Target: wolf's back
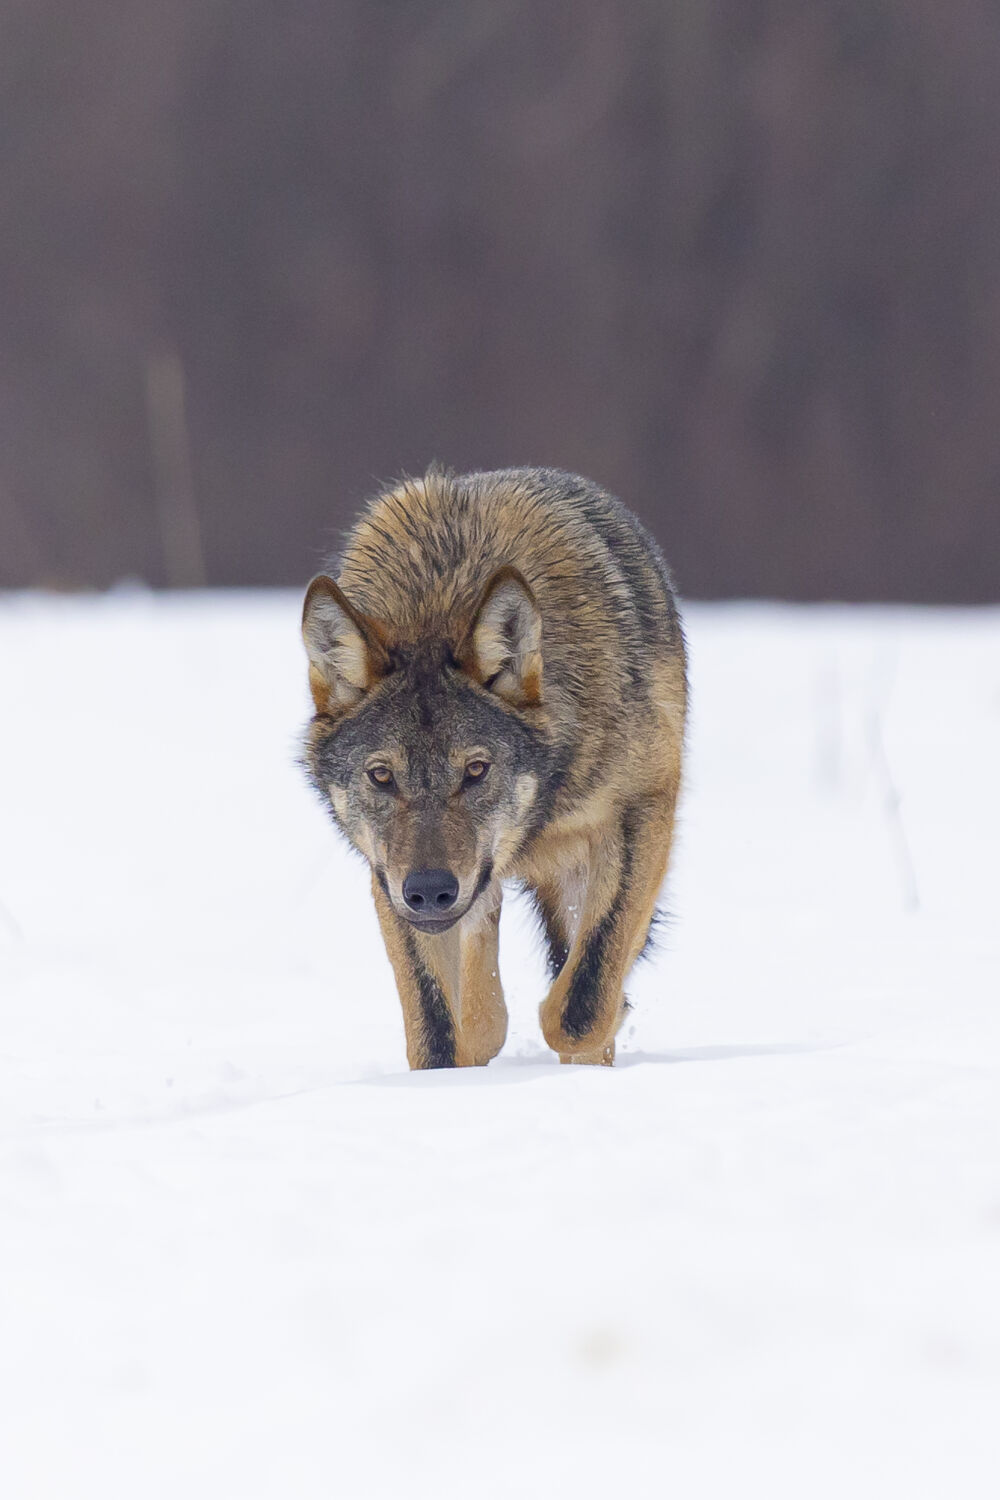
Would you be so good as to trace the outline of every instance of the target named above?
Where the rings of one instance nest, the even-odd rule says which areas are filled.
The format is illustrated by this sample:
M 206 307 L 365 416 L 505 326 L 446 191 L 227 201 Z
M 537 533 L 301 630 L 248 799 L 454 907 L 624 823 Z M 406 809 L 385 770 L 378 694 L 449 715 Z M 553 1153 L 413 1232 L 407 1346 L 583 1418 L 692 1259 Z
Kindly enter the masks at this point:
M 537 596 L 550 633 L 562 623 L 622 631 L 630 638 L 642 633 L 649 642 L 672 643 L 677 630 L 677 615 L 669 572 L 657 546 L 635 517 L 618 501 L 585 478 L 550 469 L 518 469 L 457 475 L 433 468 L 421 479 L 408 479 L 376 497 L 351 532 L 340 562 L 340 584 L 358 604 L 405 636 L 449 635 L 463 626 L 487 579 L 501 566 L 512 565 L 522 572 Z

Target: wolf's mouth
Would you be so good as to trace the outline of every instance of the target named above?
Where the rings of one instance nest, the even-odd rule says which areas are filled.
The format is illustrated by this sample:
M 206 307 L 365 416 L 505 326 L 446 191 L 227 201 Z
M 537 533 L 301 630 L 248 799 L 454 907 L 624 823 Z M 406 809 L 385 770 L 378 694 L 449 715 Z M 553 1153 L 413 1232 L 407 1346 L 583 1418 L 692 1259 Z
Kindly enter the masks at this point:
M 464 917 L 470 908 L 468 906 L 459 913 L 451 913 L 447 916 L 439 918 L 421 917 L 410 912 L 400 913 L 405 916 L 409 924 L 425 934 L 441 934 L 448 930 Z

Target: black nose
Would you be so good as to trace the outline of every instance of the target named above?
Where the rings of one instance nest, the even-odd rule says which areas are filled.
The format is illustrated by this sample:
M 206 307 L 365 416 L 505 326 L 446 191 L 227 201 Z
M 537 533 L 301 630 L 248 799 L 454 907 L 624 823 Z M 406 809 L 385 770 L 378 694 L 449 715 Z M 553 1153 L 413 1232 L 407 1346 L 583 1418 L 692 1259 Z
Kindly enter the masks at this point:
M 405 879 L 403 885 L 403 897 L 408 907 L 415 912 L 430 915 L 450 909 L 456 901 L 459 888 L 458 881 L 451 872 L 443 869 L 426 869 L 411 872 Z

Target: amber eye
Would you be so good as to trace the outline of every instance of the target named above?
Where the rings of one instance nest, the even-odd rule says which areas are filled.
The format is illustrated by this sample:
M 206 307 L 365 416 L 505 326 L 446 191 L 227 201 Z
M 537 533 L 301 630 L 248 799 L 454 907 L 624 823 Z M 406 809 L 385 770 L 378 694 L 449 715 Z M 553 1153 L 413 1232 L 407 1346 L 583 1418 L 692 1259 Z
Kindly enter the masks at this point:
M 367 774 L 371 782 L 380 788 L 387 789 L 394 786 L 394 777 L 390 768 L 382 764 L 378 764 L 368 768 Z
M 483 781 L 488 771 L 490 763 L 481 759 L 476 759 L 469 762 L 466 766 L 464 779 L 466 784 Z

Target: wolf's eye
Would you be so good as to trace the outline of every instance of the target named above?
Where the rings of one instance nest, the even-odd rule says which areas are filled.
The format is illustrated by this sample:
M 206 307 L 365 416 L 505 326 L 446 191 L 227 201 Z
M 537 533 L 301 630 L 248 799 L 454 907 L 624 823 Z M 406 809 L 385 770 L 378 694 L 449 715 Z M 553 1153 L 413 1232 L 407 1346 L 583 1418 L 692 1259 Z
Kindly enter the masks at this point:
M 490 763 L 481 759 L 476 759 L 471 761 L 466 765 L 464 779 L 465 785 L 482 781 L 485 777 L 489 769 Z
M 368 768 L 367 773 L 370 780 L 373 784 L 383 789 L 392 788 L 395 784 L 393 774 L 388 766 L 378 764 Z

